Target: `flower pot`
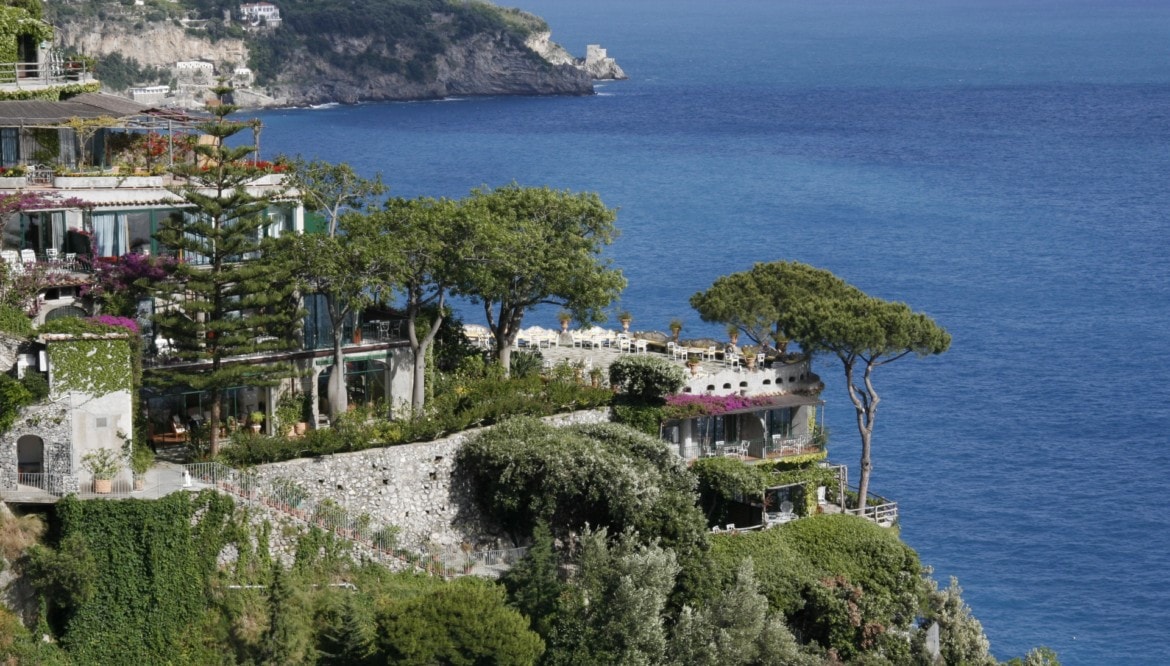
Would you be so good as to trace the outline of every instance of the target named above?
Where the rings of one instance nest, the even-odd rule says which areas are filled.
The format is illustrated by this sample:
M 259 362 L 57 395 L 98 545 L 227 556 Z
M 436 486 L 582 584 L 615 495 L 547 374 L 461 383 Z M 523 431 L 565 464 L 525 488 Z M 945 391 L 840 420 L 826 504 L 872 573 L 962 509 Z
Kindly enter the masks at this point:
M 624 319 L 620 321 L 624 332 L 629 332 L 630 325 L 632 320 Z
M 360 328 L 355 327 L 353 333 L 353 344 L 362 344 L 362 333 Z
M 94 479 L 93 486 L 95 494 L 108 494 L 112 492 L 112 479 Z
M 303 435 L 307 432 L 308 428 L 308 422 L 298 422 L 295 426 L 295 433 L 298 435 Z
M 688 367 L 692 375 L 693 376 L 697 376 L 700 364 L 694 361 L 693 363 L 688 363 Z
M 136 491 L 141 491 L 145 489 L 145 478 L 135 478 L 133 482 L 133 489 Z

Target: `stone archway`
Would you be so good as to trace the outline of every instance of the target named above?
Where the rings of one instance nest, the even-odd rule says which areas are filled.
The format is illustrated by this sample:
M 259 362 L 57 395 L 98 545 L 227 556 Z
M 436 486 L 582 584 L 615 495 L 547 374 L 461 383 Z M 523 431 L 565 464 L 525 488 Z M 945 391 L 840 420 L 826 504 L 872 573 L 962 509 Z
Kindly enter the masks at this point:
M 36 435 L 24 435 L 17 440 L 17 468 L 19 474 L 44 474 L 44 442 L 42 438 Z

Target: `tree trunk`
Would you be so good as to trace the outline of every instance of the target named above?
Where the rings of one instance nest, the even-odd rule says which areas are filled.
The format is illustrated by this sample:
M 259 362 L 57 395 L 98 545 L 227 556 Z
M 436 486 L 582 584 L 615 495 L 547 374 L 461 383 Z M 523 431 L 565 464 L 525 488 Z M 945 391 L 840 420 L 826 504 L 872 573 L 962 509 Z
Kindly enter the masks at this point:
M 416 294 L 411 300 L 407 307 L 408 331 L 408 337 L 413 355 L 412 410 L 414 415 L 420 417 L 424 414 L 426 397 L 425 391 L 426 367 L 426 359 L 427 353 L 437 334 L 444 320 L 442 313 L 445 305 L 445 293 L 443 288 L 438 291 L 436 312 L 438 313 L 428 330 L 427 335 L 420 340 L 417 335 L 416 320 L 421 308 L 421 296 Z
M 218 455 L 219 449 L 220 396 L 220 389 L 212 389 L 210 393 L 211 395 L 211 413 L 208 425 L 209 431 L 209 451 L 210 457 L 214 458 Z
M 333 337 L 333 367 L 329 381 L 329 401 L 331 422 L 333 422 L 348 410 L 348 398 L 346 389 L 345 368 L 343 345 L 343 328 L 339 326 L 334 328 Z
M 328 313 L 331 321 L 333 340 L 333 369 L 330 375 L 328 386 L 328 391 L 330 418 L 332 423 L 348 410 L 348 399 L 345 372 L 344 349 L 344 320 L 350 309 L 339 309 L 332 293 L 326 293 L 325 297 Z
M 859 387 L 853 382 L 854 358 L 843 359 L 850 398 L 855 407 L 857 423 L 861 442 L 858 509 L 859 515 L 864 516 L 867 504 L 868 486 L 872 470 L 871 453 L 872 434 L 877 405 L 880 399 L 874 390 L 871 380 L 873 362 L 866 362 L 865 369 L 863 374 L 864 388 Z

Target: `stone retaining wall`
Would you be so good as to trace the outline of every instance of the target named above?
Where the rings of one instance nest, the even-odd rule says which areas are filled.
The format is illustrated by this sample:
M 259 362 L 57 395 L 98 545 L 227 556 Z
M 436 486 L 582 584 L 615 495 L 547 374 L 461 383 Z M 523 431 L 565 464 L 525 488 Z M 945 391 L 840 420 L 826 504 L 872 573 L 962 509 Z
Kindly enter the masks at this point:
M 331 498 L 352 512 L 370 514 L 374 524 L 393 524 L 402 529 L 398 540 L 403 547 L 434 545 L 451 547 L 468 541 L 476 550 L 511 546 L 498 541 L 499 536 L 481 517 L 466 484 L 452 484 L 452 471 L 455 455 L 463 444 L 482 429 L 475 429 L 438 440 L 257 466 L 255 470 L 264 482 L 281 477 L 297 482 L 314 499 Z M 607 408 L 546 417 L 545 422 L 558 426 L 609 421 L 609 412 Z

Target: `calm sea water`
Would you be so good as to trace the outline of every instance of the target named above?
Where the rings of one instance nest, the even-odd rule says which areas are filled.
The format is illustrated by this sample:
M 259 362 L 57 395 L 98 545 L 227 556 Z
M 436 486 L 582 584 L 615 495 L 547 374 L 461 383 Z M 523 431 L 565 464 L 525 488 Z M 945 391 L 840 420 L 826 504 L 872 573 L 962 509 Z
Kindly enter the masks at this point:
M 477 185 L 527 184 L 596 191 L 619 212 L 622 236 L 610 253 L 631 280 L 622 302 L 639 327 L 663 329 L 676 315 L 686 322 L 685 334 L 719 333 L 698 321 L 686 300 L 718 276 L 767 260 L 794 259 L 827 268 L 877 296 L 902 300 L 932 315 L 954 334 L 953 349 L 939 358 L 900 361 L 876 372 L 881 404 L 875 437 L 875 489 L 901 503 L 903 535 L 942 580 L 956 575 L 1001 659 L 1042 644 L 1056 648 L 1065 664 L 1170 664 L 1170 516 L 1165 483 L 1170 470 L 1170 267 L 1170 5 L 1160 0 L 1035 1 L 611 0 L 526 0 L 522 7 L 548 18 L 557 39 L 577 53 L 600 41 L 631 75 L 629 82 L 605 84 L 590 98 L 498 98 L 265 112 L 264 154 L 302 153 L 382 172 L 396 195 L 462 196 Z M 835 459 L 856 464 L 857 440 L 838 365 L 822 362 Z M 552 310 L 539 312 L 529 321 L 554 326 Z

